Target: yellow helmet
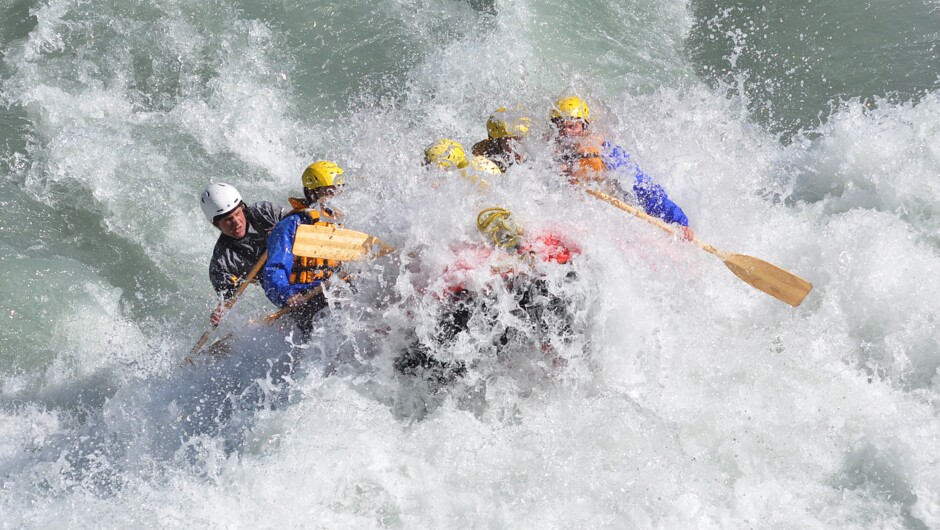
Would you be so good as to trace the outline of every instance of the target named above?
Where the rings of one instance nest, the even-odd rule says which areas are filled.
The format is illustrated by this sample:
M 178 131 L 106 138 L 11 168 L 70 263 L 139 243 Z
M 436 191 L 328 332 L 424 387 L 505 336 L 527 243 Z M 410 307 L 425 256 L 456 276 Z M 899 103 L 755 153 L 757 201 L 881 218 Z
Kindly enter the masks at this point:
M 466 168 L 461 169 L 460 173 L 463 178 L 478 186 L 481 191 L 485 192 L 489 191 L 489 182 L 485 179 L 489 175 L 497 175 L 503 173 L 499 166 L 489 159 L 483 156 L 478 155 L 473 157 Z
M 425 150 L 425 160 L 426 164 L 436 163 L 441 168 L 452 168 L 450 167 L 463 168 L 469 164 L 462 146 L 457 142 L 446 138 L 440 140 L 429 146 Z
M 321 160 L 314 163 L 307 167 L 303 173 L 302 180 L 304 188 L 313 189 L 329 186 L 337 186 L 345 184 L 345 179 L 341 176 L 345 171 L 333 162 Z
M 502 171 L 498 165 L 484 156 L 474 156 L 469 163 L 469 168 L 477 172 L 494 175 L 498 175 L 502 173 Z
M 496 139 L 508 137 L 523 137 L 528 133 L 530 120 L 529 117 L 523 115 L 518 110 L 514 111 L 510 111 L 504 107 L 498 109 L 492 113 L 487 122 L 488 137 L 491 139 Z
M 581 119 L 589 123 L 590 110 L 587 104 L 581 98 L 574 96 L 570 96 L 559 99 L 555 104 L 550 113 L 550 119 L 555 119 L 559 118 L 566 119 Z
M 507 248 L 515 246 L 519 243 L 523 231 L 511 218 L 511 212 L 505 208 L 499 207 L 491 207 L 483 210 L 478 214 L 477 225 L 480 232 L 489 236 L 497 247 L 503 248 Z

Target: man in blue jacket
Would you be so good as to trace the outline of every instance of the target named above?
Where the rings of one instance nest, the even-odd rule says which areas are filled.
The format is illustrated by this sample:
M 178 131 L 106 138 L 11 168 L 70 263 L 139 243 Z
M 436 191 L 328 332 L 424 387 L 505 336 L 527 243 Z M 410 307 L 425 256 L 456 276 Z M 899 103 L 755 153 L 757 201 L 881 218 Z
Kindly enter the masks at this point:
M 342 169 L 333 162 L 319 161 L 307 167 L 302 177 L 307 208 L 286 217 L 275 226 L 268 239 L 268 259 L 263 270 L 264 290 L 270 301 L 281 308 L 290 308 L 301 332 L 301 339 L 306 342 L 312 329 L 312 318 L 328 304 L 322 292 L 310 298 L 307 294 L 318 287 L 338 269 L 339 263 L 319 258 L 295 256 L 292 250 L 297 227 L 301 224 L 334 224 L 336 220 L 335 212 L 326 205 L 345 183 Z
M 568 175 L 570 183 L 582 185 L 598 185 L 628 203 L 638 204 L 650 215 L 679 226 L 684 238 L 694 240 L 694 232 L 689 225 L 689 220 L 680 207 L 669 198 L 664 189 L 643 172 L 622 146 L 614 145 L 589 131 L 590 108 L 581 98 L 570 96 L 558 100 L 550 113 L 550 118 L 556 130 L 556 153 L 562 172 Z M 632 176 L 633 183 L 631 191 L 624 190 L 615 179 L 610 178 L 611 171 L 629 180 Z

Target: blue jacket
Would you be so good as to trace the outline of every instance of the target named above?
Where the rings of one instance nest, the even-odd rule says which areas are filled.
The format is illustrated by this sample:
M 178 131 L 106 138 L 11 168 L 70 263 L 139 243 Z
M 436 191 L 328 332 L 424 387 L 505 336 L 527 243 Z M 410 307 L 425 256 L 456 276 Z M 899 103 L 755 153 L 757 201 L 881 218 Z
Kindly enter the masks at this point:
M 675 223 L 684 226 L 688 226 L 688 219 L 680 207 L 669 199 L 664 189 L 659 185 L 654 183 L 651 178 L 642 171 L 623 147 L 604 141 L 602 158 L 608 170 L 617 172 L 626 177 L 632 175 L 635 179 L 633 186 L 633 191 L 639 203 L 648 214 L 661 219 L 668 223 Z
M 263 283 L 265 294 L 271 302 L 280 307 L 285 306 L 287 299 L 296 294 L 305 292 L 319 285 L 320 281 L 309 283 L 289 283 L 295 262 L 295 256 L 292 251 L 293 244 L 298 224 L 311 224 L 315 222 L 307 212 L 300 212 L 286 217 L 278 223 L 271 232 L 267 242 L 268 258 L 263 270 Z

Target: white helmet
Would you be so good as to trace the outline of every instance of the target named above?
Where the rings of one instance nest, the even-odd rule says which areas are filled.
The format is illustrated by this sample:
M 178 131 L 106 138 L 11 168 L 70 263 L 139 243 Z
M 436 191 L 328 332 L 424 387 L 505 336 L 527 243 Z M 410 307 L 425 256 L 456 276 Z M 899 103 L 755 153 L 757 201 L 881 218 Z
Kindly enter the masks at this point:
M 224 183 L 214 183 L 209 185 L 201 195 L 201 207 L 204 214 L 208 220 L 214 224 L 216 219 L 229 213 L 242 204 L 242 198 L 238 191 L 233 187 Z

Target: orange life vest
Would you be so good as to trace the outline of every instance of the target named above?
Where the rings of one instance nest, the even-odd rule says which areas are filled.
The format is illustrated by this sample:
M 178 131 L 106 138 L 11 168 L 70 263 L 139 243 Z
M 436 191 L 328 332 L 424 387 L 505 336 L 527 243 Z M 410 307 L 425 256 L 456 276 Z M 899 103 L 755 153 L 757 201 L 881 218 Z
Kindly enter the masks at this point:
M 302 283 L 311 283 L 329 278 L 334 271 L 338 270 L 341 262 L 319 258 L 299 256 L 295 256 L 293 268 L 289 280 L 291 284 Z M 323 215 L 321 220 L 321 214 L 317 209 L 305 209 L 305 211 L 313 221 L 313 225 L 330 226 L 340 226 L 332 221 L 333 217 L 328 215 Z
M 592 135 L 581 140 L 573 146 L 573 152 L 569 157 L 569 165 L 568 172 L 571 182 L 579 184 L 603 182 L 606 178 L 607 168 L 601 156 L 601 148 L 604 142 L 600 137 Z

